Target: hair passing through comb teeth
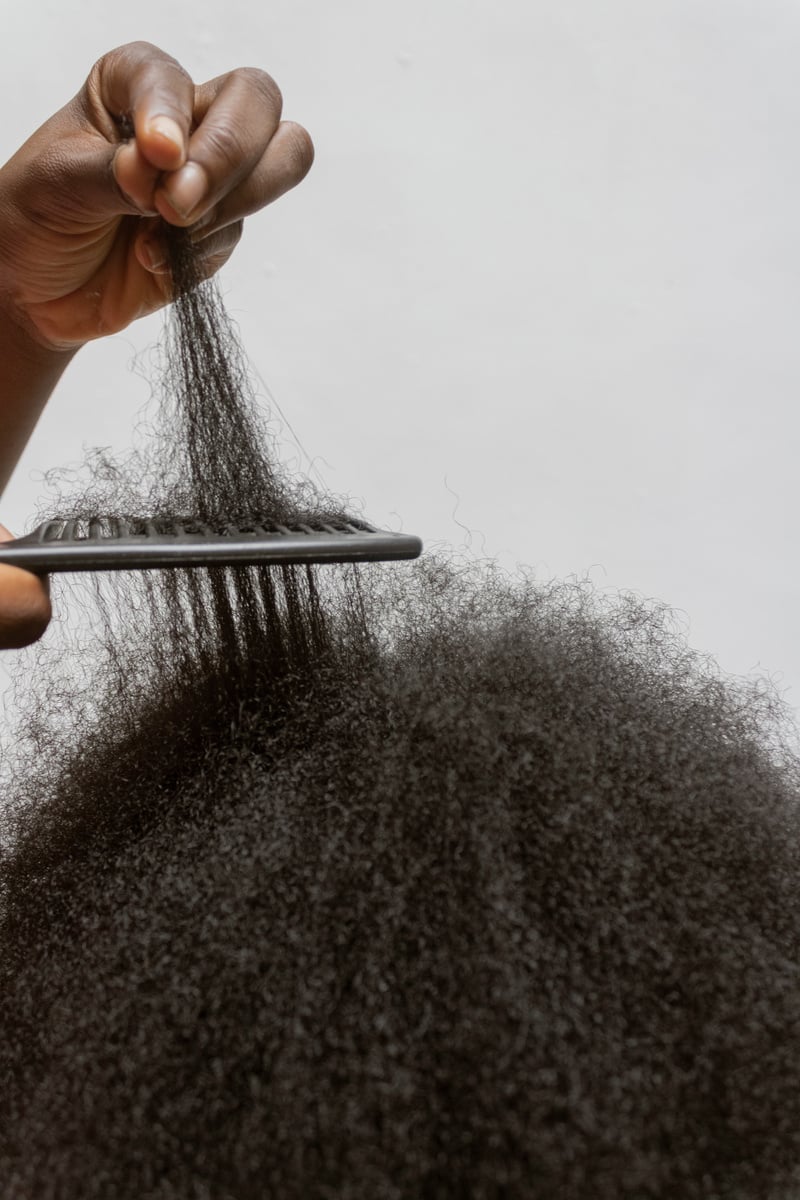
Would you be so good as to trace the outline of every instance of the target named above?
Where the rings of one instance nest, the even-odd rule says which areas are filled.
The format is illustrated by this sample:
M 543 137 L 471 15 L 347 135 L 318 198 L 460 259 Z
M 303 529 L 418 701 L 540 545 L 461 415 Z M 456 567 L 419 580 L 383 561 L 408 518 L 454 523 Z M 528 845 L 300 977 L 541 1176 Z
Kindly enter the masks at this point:
M 19 566 L 36 573 L 73 572 L 260 564 L 317 564 L 333 562 L 393 560 L 415 558 L 421 553 L 422 541 L 414 535 L 384 531 L 354 519 L 286 525 L 265 519 L 211 524 L 194 519 L 165 519 L 96 517 L 86 520 L 48 520 L 24 537 L 0 544 L 0 563 Z

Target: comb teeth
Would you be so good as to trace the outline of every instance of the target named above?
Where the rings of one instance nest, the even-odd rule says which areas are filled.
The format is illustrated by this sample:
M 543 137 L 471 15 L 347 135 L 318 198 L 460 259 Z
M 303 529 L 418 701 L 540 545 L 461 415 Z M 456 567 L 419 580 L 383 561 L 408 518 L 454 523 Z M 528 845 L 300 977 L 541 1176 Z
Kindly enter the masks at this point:
M 36 537 L 41 544 L 136 538 L 230 537 L 235 538 L 244 536 L 263 537 L 271 535 L 357 534 L 378 532 L 373 526 L 356 520 L 306 523 L 296 522 L 290 525 L 261 519 L 242 522 L 209 523 L 188 517 L 175 519 L 134 517 L 118 518 L 99 516 L 86 519 L 56 519 L 43 523 L 28 538 Z
M 389 560 L 418 557 L 422 548 L 420 539 L 411 535 L 382 531 L 355 519 L 284 524 L 264 519 L 211 523 L 188 517 L 180 519 L 96 516 L 88 519 L 56 519 L 45 522 L 24 538 L 0 544 L 0 561 L 40 573 L 225 565 L 314 563 Z

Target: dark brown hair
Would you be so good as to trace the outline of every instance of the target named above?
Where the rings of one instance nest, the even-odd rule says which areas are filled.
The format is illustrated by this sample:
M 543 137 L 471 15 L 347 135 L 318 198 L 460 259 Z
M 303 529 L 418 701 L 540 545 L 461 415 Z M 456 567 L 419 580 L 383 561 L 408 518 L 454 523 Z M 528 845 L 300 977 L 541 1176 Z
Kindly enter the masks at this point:
M 410 567 L 162 572 L 103 582 L 91 688 L 81 699 L 70 671 L 62 691 L 50 680 L 26 713 L 34 753 L 6 802 L 2 860 L 0 1197 L 44 1200 L 249 1200 L 254 1198 L 616 1200 L 622 1197 L 785 1199 L 800 1179 L 800 891 L 798 883 L 798 765 L 781 705 L 767 688 L 727 681 L 687 647 L 667 608 L 624 596 L 611 601 L 579 582 L 545 584 L 439 554 Z M 182 290 L 170 336 L 164 425 L 142 503 L 156 513 L 240 514 L 332 510 L 337 506 L 281 474 L 254 415 L 233 333 L 211 285 L 192 288 L 190 252 L 178 245 L 175 272 Z M 105 480 L 129 512 L 132 492 L 117 468 Z M 89 512 L 105 484 L 74 507 Z

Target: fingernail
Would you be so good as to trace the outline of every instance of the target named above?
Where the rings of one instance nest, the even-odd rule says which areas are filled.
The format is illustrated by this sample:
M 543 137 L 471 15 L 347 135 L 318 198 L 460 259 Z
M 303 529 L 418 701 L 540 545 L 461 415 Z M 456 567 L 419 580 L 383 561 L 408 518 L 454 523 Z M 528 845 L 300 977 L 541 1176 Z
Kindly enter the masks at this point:
M 184 145 L 183 131 L 175 120 L 165 115 L 158 115 L 150 119 L 149 126 L 150 132 L 156 134 L 173 145 L 182 152 Z
M 204 170 L 196 163 L 190 162 L 185 165 L 170 178 L 164 192 L 169 203 L 182 218 L 187 219 L 200 203 L 207 192 L 207 179 Z
M 163 267 L 165 262 L 165 257 L 162 249 L 158 244 L 149 242 L 142 242 L 142 250 L 151 270 L 157 270 Z

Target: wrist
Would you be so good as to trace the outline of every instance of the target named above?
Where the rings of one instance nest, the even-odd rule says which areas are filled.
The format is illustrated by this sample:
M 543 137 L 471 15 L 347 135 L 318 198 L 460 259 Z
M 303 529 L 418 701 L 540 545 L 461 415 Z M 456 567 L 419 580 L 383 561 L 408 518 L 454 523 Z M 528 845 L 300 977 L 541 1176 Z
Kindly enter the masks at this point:
M 4 487 L 37 422 L 43 407 L 78 347 L 59 349 L 47 345 L 5 299 L 0 301 L 0 493 Z
M 59 346 L 49 343 L 35 325 L 10 298 L 0 295 L 0 349 L 10 357 L 9 361 L 24 370 L 42 371 L 47 373 L 56 368 L 61 372 L 80 346 Z M 5 367 L 1 374 L 5 376 Z

